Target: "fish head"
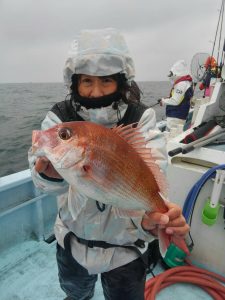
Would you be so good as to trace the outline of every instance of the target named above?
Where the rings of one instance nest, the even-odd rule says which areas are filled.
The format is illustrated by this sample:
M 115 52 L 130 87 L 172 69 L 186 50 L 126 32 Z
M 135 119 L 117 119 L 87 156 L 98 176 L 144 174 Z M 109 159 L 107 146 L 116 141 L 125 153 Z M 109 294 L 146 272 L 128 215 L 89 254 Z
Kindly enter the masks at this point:
M 76 126 L 73 126 L 68 123 L 63 123 L 55 126 L 49 129 L 45 130 L 34 130 L 32 133 L 32 151 L 34 155 L 39 156 L 46 156 L 57 170 L 61 169 L 78 168 L 78 164 L 82 162 L 85 158 L 85 148 L 86 142 L 85 137 L 79 137 L 76 131 Z

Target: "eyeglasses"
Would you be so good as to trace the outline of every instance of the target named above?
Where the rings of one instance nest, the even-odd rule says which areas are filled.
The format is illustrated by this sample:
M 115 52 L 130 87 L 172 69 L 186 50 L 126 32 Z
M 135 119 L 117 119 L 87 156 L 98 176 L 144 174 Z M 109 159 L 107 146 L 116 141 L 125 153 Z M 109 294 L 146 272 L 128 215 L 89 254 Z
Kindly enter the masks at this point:
M 168 77 L 170 77 L 174 76 L 173 72 L 171 70 L 168 75 Z

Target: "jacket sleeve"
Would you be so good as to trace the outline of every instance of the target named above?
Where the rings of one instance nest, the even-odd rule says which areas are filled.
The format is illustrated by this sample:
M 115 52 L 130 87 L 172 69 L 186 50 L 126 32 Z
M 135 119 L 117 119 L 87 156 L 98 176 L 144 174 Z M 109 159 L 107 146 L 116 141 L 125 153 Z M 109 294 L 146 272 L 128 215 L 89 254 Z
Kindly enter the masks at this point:
M 164 135 L 156 126 L 156 117 L 155 112 L 153 109 L 149 108 L 143 114 L 138 124 L 140 127 L 141 125 L 141 131 L 147 142 L 146 147 L 151 149 L 151 153 L 154 157 L 155 161 L 163 172 L 166 173 L 167 163 L 168 160 L 166 148 L 166 140 Z
M 150 232 L 143 229 L 141 225 L 143 216 L 145 215 L 145 211 L 143 210 L 127 210 L 119 208 L 113 207 L 111 211 L 111 215 L 112 213 L 116 223 L 118 223 L 121 217 L 124 221 L 124 227 L 125 229 L 123 231 L 123 225 L 121 225 L 120 230 L 121 244 L 123 243 L 124 239 L 126 240 L 128 234 L 130 237 L 130 241 L 134 242 L 138 239 L 148 242 L 150 242 L 157 238 L 157 237 L 153 236 Z M 119 238 L 118 236 L 117 239 Z
M 49 178 L 38 173 L 35 169 L 35 164 L 37 157 L 32 153 L 31 148 L 30 148 L 28 152 L 28 160 L 32 178 L 34 183 L 37 188 L 44 192 L 61 194 L 68 190 L 68 185 L 65 180 Z M 41 129 L 44 130 L 62 122 L 53 112 L 49 111 L 46 116 L 41 125 Z
M 187 81 L 182 81 L 175 85 L 170 98 L 162 98 L 162 104 L 165 105 L 172 105 L 176 106 L 180 104 L 183 100 L 185 95 L 185 93 L 190 86 L 190 83 Z

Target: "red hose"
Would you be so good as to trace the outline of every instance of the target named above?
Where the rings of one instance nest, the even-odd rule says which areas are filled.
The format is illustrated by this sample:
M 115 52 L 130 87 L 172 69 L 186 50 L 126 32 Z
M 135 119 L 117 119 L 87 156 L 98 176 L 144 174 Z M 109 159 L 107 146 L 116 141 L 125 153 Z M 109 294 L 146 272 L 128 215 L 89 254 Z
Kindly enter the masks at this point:
M 199 268 L 195 266 L 179 266 L 181 267 L 176 267 L 168 270 L 162 273 L 151 279 L 147 280 L 145 288 L 145 300 L 155 300 L 157 294 L 164 288 L 176 283 L 188 283 L 196 285 L 201 288 L 205 290 L 213 299 L 218 300 L 225 300 L 225 286 L 219 282 L 225 283 L 225 278 L 222 276 L 204 269 Z

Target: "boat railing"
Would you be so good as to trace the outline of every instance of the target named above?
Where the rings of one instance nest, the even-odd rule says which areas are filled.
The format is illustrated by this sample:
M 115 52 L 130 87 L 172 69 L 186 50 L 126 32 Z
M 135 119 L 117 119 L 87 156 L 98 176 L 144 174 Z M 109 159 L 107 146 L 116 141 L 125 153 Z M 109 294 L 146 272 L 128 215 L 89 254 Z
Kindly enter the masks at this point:
M 0 239 L 0 249 L 3 250 L 27 240 L 46 240 L 52 235 L 54 222 L 57 212 L 57 202 L 56 197 L 45 193 L 42 193 L 35 188 L 31 177 L 30 170 L 26 170 L 6 176 L 0 178 L 0 232 L 1 230 Z

